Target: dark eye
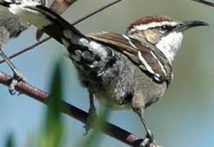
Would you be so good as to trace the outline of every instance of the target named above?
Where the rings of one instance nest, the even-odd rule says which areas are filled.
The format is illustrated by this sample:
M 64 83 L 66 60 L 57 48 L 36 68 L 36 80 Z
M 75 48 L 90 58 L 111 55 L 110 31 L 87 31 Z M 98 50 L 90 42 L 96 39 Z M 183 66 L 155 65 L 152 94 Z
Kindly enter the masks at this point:
M 172 31 L 175 27 L 166 25 L 162 25 L 164 26 L 159 27 L 159 32 L 164 34 L 165 33 Z
M 166 32 L 169 28 L 167 25 L 164 25 L 160 27 L 160 31 L 162 31 Z

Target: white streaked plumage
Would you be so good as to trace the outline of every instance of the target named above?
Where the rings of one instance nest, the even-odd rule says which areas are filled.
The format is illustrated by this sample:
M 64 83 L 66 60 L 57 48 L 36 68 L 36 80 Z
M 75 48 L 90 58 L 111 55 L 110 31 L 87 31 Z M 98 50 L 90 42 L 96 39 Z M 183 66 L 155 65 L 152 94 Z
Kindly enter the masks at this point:
M 154 51 L 150 51 L 150 52 L 152 55 L 157 61 L 161 68 L 161 69 L 166 76 L 166 69 L 165 71 L 164 67 L 160 61 L 153 52 Z
M 108 55 L 107 51 L 106 51 L 105 47 L 98 43 L 94 41 L 88 41 L 88 40 L 84 38 L 80 38 L 79 40 L 79 44 L 84 45 L 82 46 L 87 46 L 89 50 L 93 52 L 93 54 L 98 55 L 102 58 L 103 61 Z
M 132 42 L 128 36 L 124 35 L 122 35 L 129 43 L 133 48 L 137 48 Z
M 155 74 L 155 73 L 152 68 L 147 62 L 142 55 L 142 54 L 139 50 L 138 52 L 138 56 L 139 60 L 140 60 L 147 70 L 148 71 L 153 74 Z

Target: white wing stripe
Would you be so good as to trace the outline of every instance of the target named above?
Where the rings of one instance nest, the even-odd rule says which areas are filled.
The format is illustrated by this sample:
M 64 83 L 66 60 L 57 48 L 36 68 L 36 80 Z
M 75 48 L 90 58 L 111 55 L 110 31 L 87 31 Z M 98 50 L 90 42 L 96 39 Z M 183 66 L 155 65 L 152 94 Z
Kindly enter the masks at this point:
M 140 51 L 138 51 L 138 57 L 142 63 L 143 63 L 146 68 L 150 73 L 155 74 L 155 73 L 152 68 L 143 57 Z
M 129 43 L 133 48 L 137 48 L 132 42 L 128 36 L 124 35 L 122 35 Z
M 166 69 L 165 71 L 164 67 L 160 61 L 160 59 L 159 61 L 157 57 L 151 50 L 150 52 L 155 59 L 157 60 L 159 65 L 160 65 L 161 69 L 166 76 Z

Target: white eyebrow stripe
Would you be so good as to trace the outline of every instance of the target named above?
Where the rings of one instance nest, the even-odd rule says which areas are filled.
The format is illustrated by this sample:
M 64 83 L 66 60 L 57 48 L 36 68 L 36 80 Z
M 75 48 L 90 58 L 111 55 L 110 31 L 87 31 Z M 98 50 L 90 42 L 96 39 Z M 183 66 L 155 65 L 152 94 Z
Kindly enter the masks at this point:
M 146 30 L 150 28 L 159 27 L 164 25 L 175 26 L 179 23 L 177 22 L 172 22 L 165 21 L 161 22 L 153 22 L 146 24 L 142 24 L 133 26 L 129 32 L 130 33 L 137 31 L 137 30 L 140 31 Z

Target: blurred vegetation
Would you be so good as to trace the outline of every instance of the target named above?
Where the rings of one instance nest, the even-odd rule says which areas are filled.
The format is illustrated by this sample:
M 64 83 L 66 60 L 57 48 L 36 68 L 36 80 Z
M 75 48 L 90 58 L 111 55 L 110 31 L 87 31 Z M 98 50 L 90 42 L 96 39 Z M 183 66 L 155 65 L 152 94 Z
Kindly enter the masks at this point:
M 50 85 L 51 85 L 50 95 L 47 100 L 47 105 L 48 105 L 46 114 L 45 118 L 45 122 L 43 127 L 43 131 L 40 138 L 38 147 L 59 147 L 63 136 L 63 121 L 61 115 L 61 109 L 63 109 L 63 104 L 62 106 L 61 98 L 63 97 L 62 88 L 62 77 L 59 63 L 57 63 L 53 72 L 52 80 Z
M 14 145 L 15 143 L 13 134 L 11 134 L 13 133 L 9 134 L 7 138 L 5 147 L 16 147 Z

